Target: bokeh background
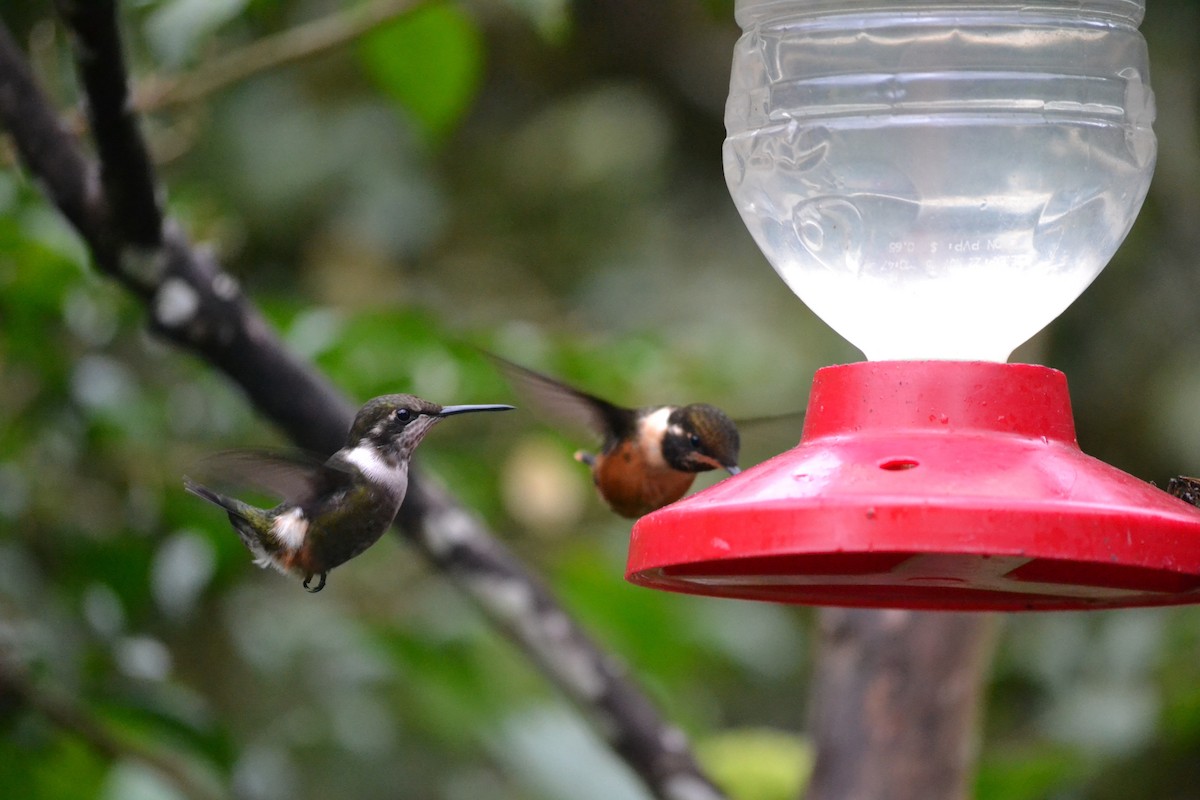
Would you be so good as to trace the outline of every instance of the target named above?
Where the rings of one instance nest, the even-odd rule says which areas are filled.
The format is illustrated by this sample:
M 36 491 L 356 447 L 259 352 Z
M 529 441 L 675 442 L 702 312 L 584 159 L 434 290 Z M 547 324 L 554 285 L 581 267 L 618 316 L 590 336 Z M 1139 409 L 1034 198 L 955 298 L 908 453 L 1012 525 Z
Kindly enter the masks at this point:
M 211 246 L 297 352 L 311 358 L 352 398 L 408 390 L 444 403 L 515 399 L 476 347 L 488 348 L 623 403 L 708 400 L 741 419 L 801 410 L 815 369 L 860 357 L 794 298 L 756 250 L 727 195 L 721 173 L 722 114 L 735 28 L 730 0 L 483 0 L 430 6 L 350 44 L 145 115 L 172 212 L 196 240 Z M 222 448 L 283 443 L 231 386 L 201 363 L 148 336 L 138 304 L 91 270 L 82 246 L 0 144 L 0 654 L 123 736 L 169 751 L 190 771 L 249 800 L 346 797 L 621 800 L 646 796 L 578 716 L 456 592 L 392 537 L 334 573 L 324 593 L 310 597 L 294 582 L 255 568 L 220 514 L 181 491 L 180 476 L 195 459 Z M 797 798 L 811 759 L 803 739 L 814 636 L 811 610 L 656 594 L 622 582 L 629 524 L 605 512 L 571 452 L 589 442 L 561 434 L 525 412 L 446 422 L 421 446 L 420 461 L 490 522 L 693 738 L 704 762 L 738 799 Z M 1147 203 L 1126 244 L 1084 297 L 1016 355 L 1068 373 L 1083 448 L 1148 481 L 1200 469 L 1200 1 L 1151 0 L 1145 24 L 1158 103 L 1159 164 Z M 999 617 L 975 794 L 979 800 L 1197 798 L 1200 790 L 1200 610 L 1180 609 Z M 132 71 L 140 81 L 183 75 L 263 38 L 352 6 L 329 0 L 140 0 L 122 4 Z M 0 692 L 0 794 L 34 798 L 176 798 L 179 788 L 130 758 L 104 756 L 27 706 Z M 16 0 L 0 10 L 73 125 L 80 120 L 69 50 L 47 2 Z M 794 444 L 799 420 L 746 428 L 747 465 Z

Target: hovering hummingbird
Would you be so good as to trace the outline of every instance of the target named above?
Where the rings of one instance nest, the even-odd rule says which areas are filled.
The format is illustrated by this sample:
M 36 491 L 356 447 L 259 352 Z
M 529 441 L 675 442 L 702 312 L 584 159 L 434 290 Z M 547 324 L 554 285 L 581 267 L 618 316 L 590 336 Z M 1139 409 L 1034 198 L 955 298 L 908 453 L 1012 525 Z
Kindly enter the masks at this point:
M 414 450 L 433 426 L 447 416 L 470 412 L 511 410 L 509 405 L 465 405 L 441 406 L 409 394 L 391 394 L 371 399 L 358 411 L 345 446 L 323 463 L 303 456 L 255 451 L 233 451 L 211 457 L 211 465 L 240 482 L 279 496 L 283 501 L 272 509 L 262 509 L 217 492 L 185 476 L 186 490 L 224 509 L 234 527 L 260 567 L 273 567 L 281 572 L 302 575 L 304 588 L 315 593 L 325 587 L 327 572 L 370 548 L 391 524 L 407 492 L 409 462 Z M 315 588 L 309 588 L 314 574 L 320 578 Z
M 680 406 L 658 405 L 635 408 L 622 407 L 489 353 L 514 386 L 539 411 L 559 422 L 586 427 L 602 437 L 600 453 L 577 451 L 574 458 L 589 467 L 599 494 L 616 513 L 626 518 L 636 518 L 676 501 L 687 492 L 699 472 L 722 468 L 735 476 L 740 470 L 737 464 L 740 442 L 736 425 L 719 408 L 701 403 Z

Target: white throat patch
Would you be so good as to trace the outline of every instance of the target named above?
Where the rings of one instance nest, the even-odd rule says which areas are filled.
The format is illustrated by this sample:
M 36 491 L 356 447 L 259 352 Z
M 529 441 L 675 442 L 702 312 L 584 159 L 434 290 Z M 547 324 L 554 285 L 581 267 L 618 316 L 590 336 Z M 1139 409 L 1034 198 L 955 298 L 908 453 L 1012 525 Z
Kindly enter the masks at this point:
M 402 463 L 394 467 L 389 465 L 381 458 L 373 447 L 361 444 L 342 453 L 344 460 L 359 469 L 365 477 L 374 482 L 388 487 L 397 493 L 403 493 L 407 486 L 407 463 Z
M 645 459 L 648 465 L 658 468 L 667 468 L 668 466 L 662 455 L 662 444 L 664 436 L 668 428 L 668 419 L 673 409 L 669 407 L 664 407 L 642 418 L 639 423 L 639 440 L 642 444 Z

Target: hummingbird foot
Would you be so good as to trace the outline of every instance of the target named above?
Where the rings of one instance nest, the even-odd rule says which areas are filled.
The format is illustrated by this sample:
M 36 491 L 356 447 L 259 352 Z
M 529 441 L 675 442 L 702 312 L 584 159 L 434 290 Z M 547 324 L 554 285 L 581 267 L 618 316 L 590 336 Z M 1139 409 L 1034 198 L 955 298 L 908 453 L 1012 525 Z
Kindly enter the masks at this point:
M 322 572 L 319 576 L 319 584 L 314 588 L 310 588 L 310 582 L 313 576 L 312 573 L 307 574 L 302 584 L 303 587 L 310 593 L 316 593 L 321 591 L 325 587 L 327 572 Z
M 579 449 L 574 455 L 574 459 L 579 462 L 584 464 L 589 467 L 595 467 L 596 461 L 596 456 L 593 454 Z

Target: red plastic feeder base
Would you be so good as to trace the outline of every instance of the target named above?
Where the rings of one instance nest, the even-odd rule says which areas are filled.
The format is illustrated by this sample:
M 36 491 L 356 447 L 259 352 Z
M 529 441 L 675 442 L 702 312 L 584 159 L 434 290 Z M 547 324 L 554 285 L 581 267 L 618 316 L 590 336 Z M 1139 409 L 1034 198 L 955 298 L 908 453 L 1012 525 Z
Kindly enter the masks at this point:
M 866 362 L 821 369 L 815 377 L 801 440 L 796 448 L 637 521 L 633 530 L 626 578 L 643 586 L 697 594 L 801 604 L 944 610 L 1058 610 L 1200 603 L 1200 510 L 1082 452 L 1077 445 L 1065 376 L 1056 370 L 1034 365 L 969 362 Z

